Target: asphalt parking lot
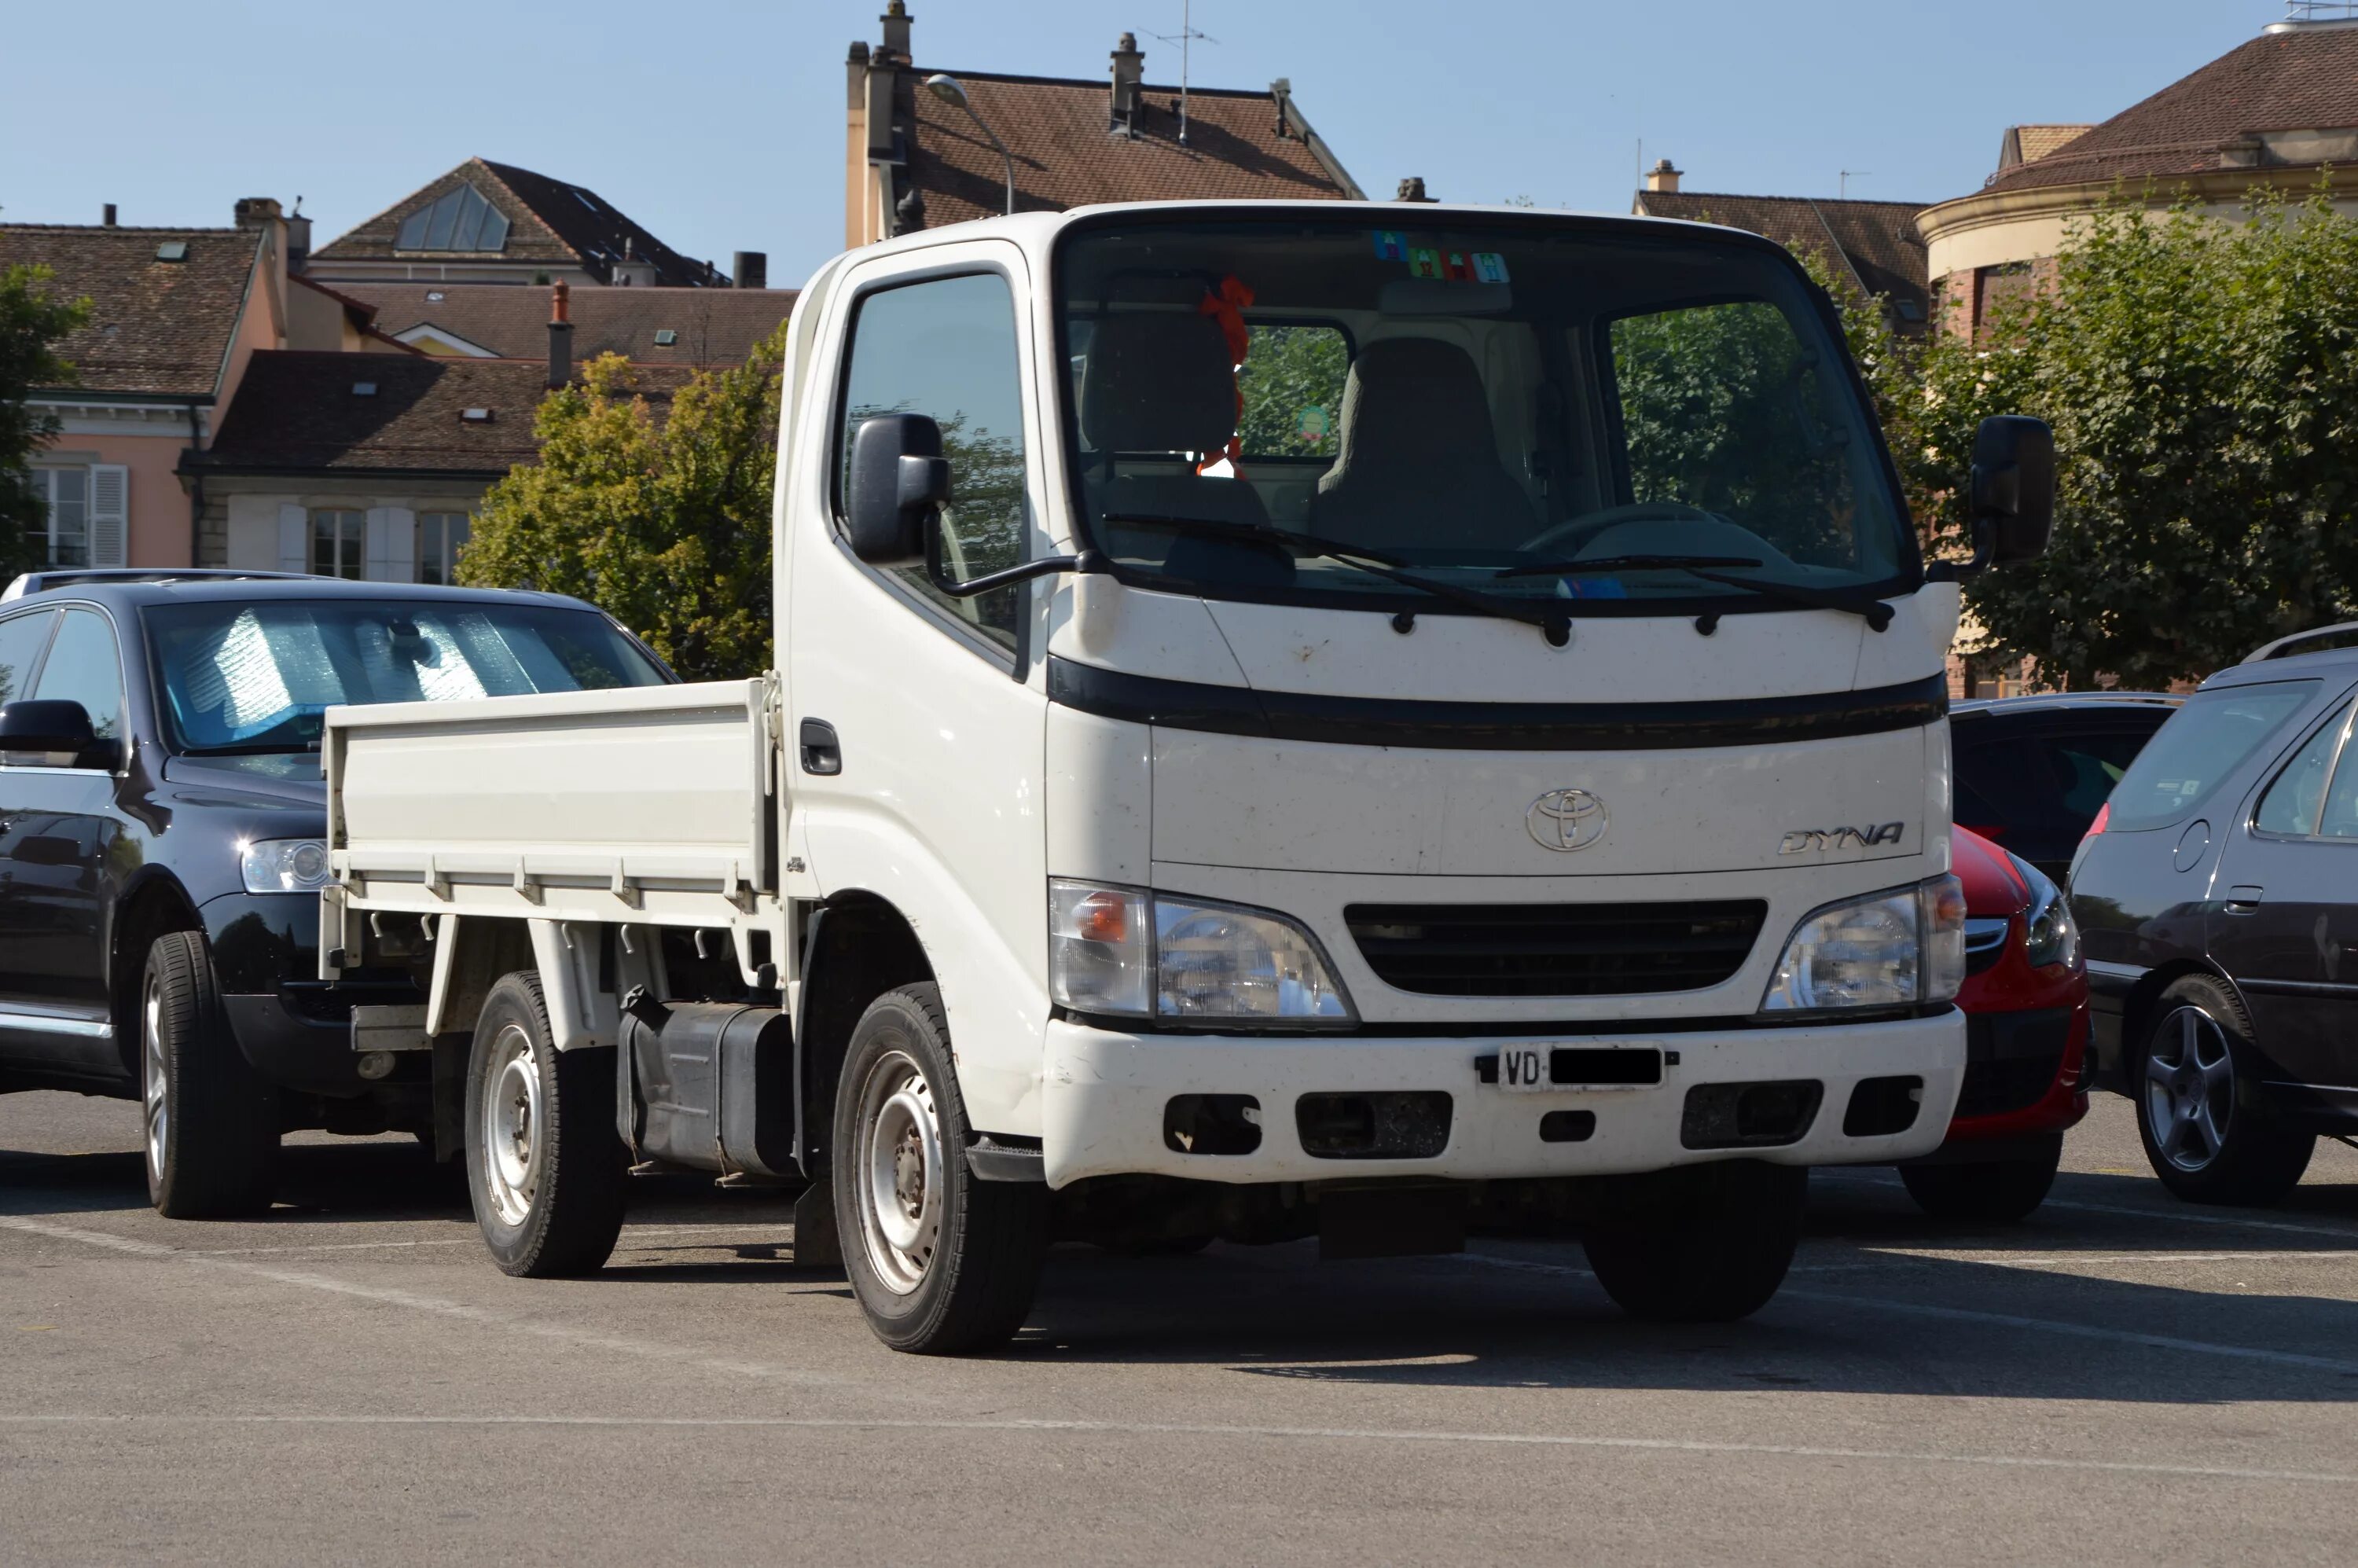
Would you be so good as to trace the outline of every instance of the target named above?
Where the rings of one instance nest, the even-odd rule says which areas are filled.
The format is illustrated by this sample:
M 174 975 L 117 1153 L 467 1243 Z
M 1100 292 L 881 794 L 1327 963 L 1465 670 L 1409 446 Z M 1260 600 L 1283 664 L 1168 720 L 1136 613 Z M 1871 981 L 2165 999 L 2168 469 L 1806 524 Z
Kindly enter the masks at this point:
M 840 1275 L 793 1264 L 785 1205 L 687 1183 L 646 1189 L 611 1269 L 592 1281 L 509 1281 L 484 1259 L 461 1191 L 404 1141 L 307 1141 L 289 1152 L 279 1208 L 250 1223 L 168 1223 L 146 1207 L 134 1105 L 28 1093 L 0 1098 L 0 1559 L 12 1563 L 797 1560 L 1008 1562 L 1867 1561 L 2348 1563 L 2358 1438 L 2358 1152 L 2325 1144 L 2293 1202 L 2275 1211 L 2192 1210 L 2170 1201 L 2143 1165 L 2125 1101 L 2106 1098 L 2072 1138 L 2054 1199 L 2026 1226 L 1963 1228 L 1922 1219 L 1887 1172 L 1819 1172 L 1812 1235 L 1782 1296 L 1746 1325 L 1671 1330 L 1621 1319 L 1568 1245 L 1480 1240 L 1465 1258 L 1321 1266 L 1311 1244 L 1147 1261 L 1060 1249 L 1020 1344 L 994 1358 L 946 1362 L 893 1356 L 870 1338 Z

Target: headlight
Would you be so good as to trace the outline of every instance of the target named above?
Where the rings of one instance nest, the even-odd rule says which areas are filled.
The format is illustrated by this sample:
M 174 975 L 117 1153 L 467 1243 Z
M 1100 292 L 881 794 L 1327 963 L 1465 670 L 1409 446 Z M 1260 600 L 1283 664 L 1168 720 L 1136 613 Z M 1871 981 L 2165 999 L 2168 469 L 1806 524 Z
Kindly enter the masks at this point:
M 2031 967 L 2074 966 L 2079 958 L 2079 935 L 2063 892 L 2049 877 L 2018 857 L 2009 856 L 2030 889 L 2030 903 L 2026 914 L 2028 957 Z
M 314 892 L 327 885 L 330 879 L 327 845 L 319 839 L 284 839 L 252 842 L 242 846 L 241 869 L 243 886 L 248 893 L 287 893 Z
M 1050 886 L 1050 989 L 1056 1003 L 1081 1011 L 1206 1022 L 1229 1021 L 1346 1024 L 1357 1016 L 1314 939 L 1297 923 L 1267 912 L 1052 879 Z
M 1952 999 L 1964 976 L 1964 893 L 1957 877 L 1945 874 L 1920 884 L 1826 905 L 1804 917 L 1788 941 L 1761 1008 L 1762 1011 L 1896 1006 Z

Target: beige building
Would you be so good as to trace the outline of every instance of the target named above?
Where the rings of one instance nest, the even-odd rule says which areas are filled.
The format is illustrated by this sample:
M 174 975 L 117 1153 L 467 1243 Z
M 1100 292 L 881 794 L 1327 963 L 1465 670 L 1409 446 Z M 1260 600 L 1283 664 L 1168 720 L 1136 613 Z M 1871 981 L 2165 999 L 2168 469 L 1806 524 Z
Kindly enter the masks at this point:
M 2036 287 L 2044 265 L 2059 253 L 2070 226 L 2119 190 L 2165 208 L 2190 195 L 2201 211 L 2224 218 L 2240 218 L 2246 195 L 2256 186 L 2277 189 L 2297 200 L 2328 177 L 2339 208 L 2358 214 L 2358 18 L 2346 5 L 2300 5 L 2254 39 L 2098 125 L 2019 125 L 2006 132 L 1998 168 L 1980 191 L 1926 209 L 1917 220 L 1942 326 L 1975 331 L 2005 297 Z

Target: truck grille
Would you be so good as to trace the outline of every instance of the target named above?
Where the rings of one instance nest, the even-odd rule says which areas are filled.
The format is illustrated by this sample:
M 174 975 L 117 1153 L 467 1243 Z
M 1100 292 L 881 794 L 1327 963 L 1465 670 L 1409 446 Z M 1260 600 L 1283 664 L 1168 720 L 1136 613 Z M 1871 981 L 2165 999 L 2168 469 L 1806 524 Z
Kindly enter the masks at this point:
M 1353 905 L 1345 910 L 1346 922 L 1368 963 L 1380 979 L 1399 989 L 1421 994 L 1472 997 L 1626 995 L 1700 989 L 1722 983 L 1738 972 L 1752 948 L 1767 913 L 1765 900 L 1627 904 L 1532 904 Z

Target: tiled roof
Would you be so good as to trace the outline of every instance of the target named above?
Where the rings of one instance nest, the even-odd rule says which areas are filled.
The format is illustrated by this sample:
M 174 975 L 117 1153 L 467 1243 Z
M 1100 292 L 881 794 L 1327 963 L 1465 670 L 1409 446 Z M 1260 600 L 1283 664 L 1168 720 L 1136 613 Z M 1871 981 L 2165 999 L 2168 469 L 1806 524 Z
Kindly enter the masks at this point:
M 1639 211 L 1651 216 L 1712 222 L 1751 231 L 1853 272 L 1870 294 L 1915 306 L 1920 322 L 1929 303 L 1929 277 L 1926 251 L 1913 222 L 1923 203 L 1751 196 L 1711 193 L 1643 191 L 1638 197 Z
M 795 290 L 632 287 L 574 288 L 568 297 L 576 361 L 580 363 L 607 351 L 624 354 L 639 364 L 740 364 L 791 312 Z M 546 360 L 551 304 L 549 288 L 495 284 L 438 284 L 352 281 L 337 285 L 339 292 L 375 308 L 374 330 L 396 337 L 416 326 L 429 325 L 501 356 Z M 676 333 L 676 343 L 660 346 L 654 340 L 659 330 Z
M 184 469 L 266 472 L 397 471 L 494 478 L 535 457 L 534 415 L 546 393 L 545 362 L 390 354 L 273 351 L 255 353 L 212 446 L 182 460 Z M 638 385 L 659 413 L 691 373 L 667 366 L 641 371 Z M 473 407 L 491 410 L 489 421 L 470 421 L 461 413 Z M 375 388 L 368 395 L 354 392 L 361 384 Z
M 627 245 L 633 259 L 654 264 L 658 285 L 687 287 L 710 281 L 705 265 L 682 256 L 593 191 L 517 167 L 472 158 L 314 252 L 315 259 L 327 262 L 422 257 L 479 262 L 487 259 L 528 264 L 579 265 L 605 278 Z M 495 253 L 396 251 L 394 243 L 403 218 L 462 184 L 472 185 L 511 224 L 503 248 Z
M 54 272 L 54 291 L 62 297 L 88 297 L 93 306 L 90 323 L 60 344 L 60 351 L 79 371 L 78 387 L 97 392 L 209 397 L 213 394 L 256 266 L 262 232 L 254 229 L 178 229 L 0 224 L 0 268 L 17 264 L 45 265 Z M 158 261 L 159 246 L 185 245 L 185 260 Z
M 2006 190 L 2066 184 L 2172 178 L 2222 168 L 2221 145 L 2245 133 L 2358 127 L 2358 28 L 2299 27 L 2255 38 L 2074 139 L 2068 146 L 1991 178 L 1988 189 Z
M 1184 199 L 1346 199 L 1348 193 L 1298 134 L 1280 135 L 1281 107 L 1273 92 L 1191 89 L 1187 146 L 1178 144 L 1177 88 L 1144 85 L 1135 139 L 1109 132 L 1109 82 L 954 71 L 980 118 L 1005 141 L 1014 159 L 1018 211 L 1057 211 L 1097 202 Z M 922 89 L 928 68 L 903 68 L 896 82 L 895 122 L 915 125 L 905 179 L 922 196 L 925 227 L 997 215 L 1005 208 L 1005 165 L 966 114 Z

